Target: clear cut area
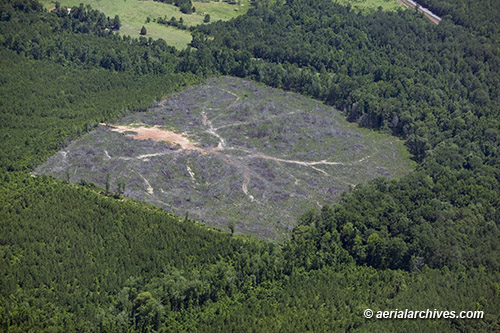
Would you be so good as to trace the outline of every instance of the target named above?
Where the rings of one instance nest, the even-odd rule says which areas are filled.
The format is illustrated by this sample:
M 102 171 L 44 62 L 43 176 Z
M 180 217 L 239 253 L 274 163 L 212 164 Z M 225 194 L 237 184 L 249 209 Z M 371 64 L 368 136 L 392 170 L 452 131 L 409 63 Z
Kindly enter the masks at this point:
M 115 124 L 104 124 L 70 144 L 37 169 L 36 173 L 45 174 L 77 182 L 83 180 L 105 187 L 107 180 L 111 191 L 122 191 L 126 196 L 147 202 L 183 216 L 187 214 L 203 223 L 226 230 L 233 224 L 236 232 L 269 239 L 280 239 L 286 236 L 297 223 L 297 218 L 308 210 L 337 200 L 341 193 L 376 177 L 399 177 L 405 175 L 413 165 L 402 142 L 396 138 L 361 128 L 346 121 L 341 113 L 331 107 L 300 95 L 262 86 L 253 82 L 229 77 L 212 79 L 173 95 L 146 111 L 130 115 Z

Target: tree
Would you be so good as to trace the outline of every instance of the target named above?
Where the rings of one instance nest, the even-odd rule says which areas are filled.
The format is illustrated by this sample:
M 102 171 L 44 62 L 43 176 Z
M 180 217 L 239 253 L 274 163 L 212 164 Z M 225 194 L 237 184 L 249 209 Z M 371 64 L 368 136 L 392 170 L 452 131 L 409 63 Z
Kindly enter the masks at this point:
M 185 14 L 190 14 L 194 12 L 194 7 L 192 7 L 192 5 L 190 1 L 184 3 L 179 6 L 180 11 Z
M 113 30 L 119 30 L 121 26 L 121 22 L 118 15 L 115 15 L 114 19 L 113 20 L 113 24 L 112 26 Z
M 210 19 L 210 15 L 208 14 L 206 14 L 203 21 L 205 23 L 209 23 L 211 18 Z
M 106 177 L 105 189 L 106 193 L 105 191 L 106 197 L 109 193 L 110 189 L 110 174 L 108 173 L 107 172 Z
M 116 198 L 120 198 L 120 196 L 124 194 L 126 185 L 124 180 L 122 179 L 120 179 L 117 184 L 117 193 L 113 196 Z
M 146 30 L 145 26 L 142 26 L 141 30 L 140 31 L 140 35 L 144 35 L 143 36 L 147 34 L 147 30 Z

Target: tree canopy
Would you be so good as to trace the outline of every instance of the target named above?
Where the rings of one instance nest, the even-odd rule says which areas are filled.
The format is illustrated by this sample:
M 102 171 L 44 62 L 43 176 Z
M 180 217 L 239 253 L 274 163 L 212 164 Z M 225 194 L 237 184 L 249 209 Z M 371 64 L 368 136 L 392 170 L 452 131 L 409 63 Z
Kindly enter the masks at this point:
M 36 1 L 7 0 L 0 3 L 0 127 L 0 330 L 8 331 L 208 331 L 216 329 L 242 331 L 318 331 L 385 330 L 500 331 L 500 282 L 499 101 L 500 60 L 494 1 L 473 3 L 467 0 L 421 1 L 444 18 L 437 27 L 412 11 L 356 13 L 329 0 L 258 1 L 248 13 L 228 22 L 217 22 L 194 28 L 192 48 L 179 52 L 160 39 L 119 37 L 115 32 L 120 22 L 82 5 L 67 10 L 59 6 L 49 13 Z M 213 75 L 231 75 L 249 78 L 271 86 L 296 91 L 338 107 L 350 121 L 403 138 L 418 163 L 416 170 L 400 180 L 375 179 L 344 194 L 341 200 L 317 211 L 305 212 L 284 244 L 272 244 L 212 229 L 129 198 L 106 196 L 108 190 L 83 182 L 76 184 L 31 174 L 31 170 L 73 139 L 100 123 L 147 108 L 169 93 Z M 484 310 L 483 320 L 374 321 L 363 318 L 365 308 L 376 310 L 410 309 Z

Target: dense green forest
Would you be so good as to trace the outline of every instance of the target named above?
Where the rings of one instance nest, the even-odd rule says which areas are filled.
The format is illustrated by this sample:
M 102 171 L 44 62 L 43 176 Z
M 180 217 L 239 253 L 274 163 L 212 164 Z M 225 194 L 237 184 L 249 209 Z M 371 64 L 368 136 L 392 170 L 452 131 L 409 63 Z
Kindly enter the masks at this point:
M 225 24 L 231 28 L 222 28 L 220 23 L 202 27 L 192 42 L 202 51 L 213 54 L 216 65 L 224 52 L 248 53 L 248 58 L 261 59 L 250 63 L 244 74 L 273 86 L 295 90 L 326 101 L 344 110 L 348 118 L 365 126 L 393 133 L 406 139 L 408 147 L 420 165 L 415 173 L 397 182 L 376 181 L 356 190 L 338 206 L 327 220 L 322 219 L 306 227 L 313 229 L 310 236 L 318 242 L 325 233 L 340 233 L 344 246 L 359 263 L 366 263 L 374 266 L 409 269 L 416 258 L 425 258 L 425 262 L 433 267 L 482 264 L 496 269 L 500 267 L 498 247 L 498 169 L 499 63 L 498 48 L 494 43 L 476 39 L 469 33 L 446 21 L 436 27 L 412 12 L 387 13 L 379 12 L 364 16 L 327 1 L 291 1 L 285 8 L 261 7 Z M 237 69 L 231 74 L 240 74 Z
M 422 0 L 419 2 L 431 9 L 437 14 L 441 16 L 445 16 L 460 25 L 465 27 L 473 32 L 498 41 L 498 37 L 500 32 L 500 27 L 498 23 L 500 19 L 500 3 L 496 1 L 484 0 L 475 1 L 469 0 L 446 0 L 442 1 L 428 0 Z
M 116 21 L 82 5 L 69 13 L 62 8 L 48 13 L 36 1 L 8 0 L 0 1 L 0 171 L 0 331 L 30 331 L 344 331 L 348 330 L 407 331 L 500 331 L 500 219 L 499 102 L 500 58 L 494 12 L 464 0 L 444 1 L 442 12 L 430 1 L 424 3 L 440 15 L 449 14 L 437 27 L 412 11 L 360 13 L 326 0 L 292 0 L 276 4 L 261 0 L 247 14 L 233 20 L 200 26 L 193 31 L 193 48 L 178 52 L 161 40 L 135 39 L 115 35 Z M 87 183 L 70 184 L 47 177 L 32 177 L 30 171 L 74 138 L 102 123 L 148 107 L 169 93 L 213 75 L 236 75 L 307 95 L 342 109 L 350 121 L 404 138 L 419 167 L 402 180 L 376 180 L 360 186 L 320 211 L 304 212 L 289 240 L 277 245 L 211 229 L 190 220 L 120 196 L 106 196 L 104 190 Z M 484 310 L 483 320 L 371 320 L 363 318 L 365 308 L 376 310 L 411 309 Z

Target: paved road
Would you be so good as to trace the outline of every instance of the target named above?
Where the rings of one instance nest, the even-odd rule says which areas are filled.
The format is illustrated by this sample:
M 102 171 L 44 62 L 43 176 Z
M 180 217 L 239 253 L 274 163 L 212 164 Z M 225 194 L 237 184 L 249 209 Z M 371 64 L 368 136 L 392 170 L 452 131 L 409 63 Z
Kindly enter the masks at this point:
M 422 7 L 415 2 L 411 0 L 396 0 L 400 3 L 407 7 L 414 9 L 418 6 L 418 11 L 424 14 L 429 20 L 435 24 L 439 24 L 441 20 L 441 18 L 430 11 L 429 9 Z

